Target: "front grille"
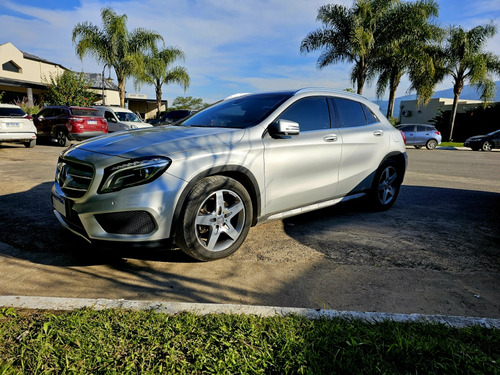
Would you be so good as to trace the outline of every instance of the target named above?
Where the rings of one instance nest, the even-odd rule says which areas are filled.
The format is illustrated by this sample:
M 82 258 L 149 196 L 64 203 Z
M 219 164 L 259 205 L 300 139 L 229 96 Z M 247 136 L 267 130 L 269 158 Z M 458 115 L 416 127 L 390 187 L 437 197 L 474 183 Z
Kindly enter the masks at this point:
M 156 227 L 153 217 L 147 211 L 128 211 L 124 212 L 99 214 L 95 214 L 95 218 L 104 230 L 109 233 L 116 234 L 143 235 L 148 234 L 154 231 Z
M 88 165 L 62 159 L 59 159 L 57 167 L 57 171 L 56 180 L 67 197 L 74 198 L 78 198 L 84 196 L 88 190 L 93 178 L 93 168 Z

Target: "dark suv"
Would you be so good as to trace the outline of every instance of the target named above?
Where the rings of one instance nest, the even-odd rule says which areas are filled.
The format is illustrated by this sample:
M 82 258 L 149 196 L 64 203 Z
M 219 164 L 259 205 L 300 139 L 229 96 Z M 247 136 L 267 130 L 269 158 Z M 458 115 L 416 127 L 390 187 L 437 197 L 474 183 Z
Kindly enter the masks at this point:
M 100 116 L 98 110 L 94 108 L 70 106 L 47 106 L 38 113 L 34 118 L 34 122 L 37 129 L 38 138 L 47 137 L 56 141 L 59 146 L 68 146 L 71 140 L 82 140 L 108 133 L 108 125 L 106 119 Z
M 197 111 L 182 109 L 184 110 L 174 110 L 166 113 L 161 116 L 160 118 L 152 120 L 149 121 L 150 124 L 155 126 L 162 125 L 168 125 L 188 117 L 196 112 Z

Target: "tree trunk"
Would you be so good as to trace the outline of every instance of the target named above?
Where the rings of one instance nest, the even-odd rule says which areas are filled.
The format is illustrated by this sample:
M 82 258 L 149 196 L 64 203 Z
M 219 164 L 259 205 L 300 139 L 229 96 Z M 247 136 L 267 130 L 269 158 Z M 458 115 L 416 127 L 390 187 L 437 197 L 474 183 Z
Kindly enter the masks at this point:
M 454 99 L 452 108 L 452 112 L 450 118 L 450 127 L 449 142 L 453 142 L 453 133 L 456 115 L 458 104 L 459 97 L 462 91 L 463 87 L 463 82 L 456 82 L 454 86 Z
M 388 107 L 387 111 L 386 116 L 389 120 L 393 116 L 395 100 L 397 89 L 399 85 L 400 78 L 400 74 L 398 74 L 398 72 L 393 69 L 392 72 L 389 85 L 389 98 Z
M 120 101 L 120 105 L 121 107 L 125 108 L 125 80 L 119 80 L 118 83 L 119 93 Z
M 160 117 L 161 107 L 162 94 L 161 83 L 159 86 L 157 83 L 156 90 L 156 97 L 157 111 L 156 118 L 158 118 Z

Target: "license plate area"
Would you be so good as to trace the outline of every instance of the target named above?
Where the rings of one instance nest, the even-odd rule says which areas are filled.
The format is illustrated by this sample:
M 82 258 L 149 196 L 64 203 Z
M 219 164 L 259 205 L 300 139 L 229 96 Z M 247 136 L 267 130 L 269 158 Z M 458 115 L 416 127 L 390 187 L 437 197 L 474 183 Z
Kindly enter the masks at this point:
M 66 200 L 62 197 L 54 193 L 52 195 L 52 204 L 54 209 L 63 216 L 66 217 L 67 215 L 67 204 Z
M 97 125 L 97 121 L 95 120 L 89 120 L 88 119 L 87 124 L 92 125 Z

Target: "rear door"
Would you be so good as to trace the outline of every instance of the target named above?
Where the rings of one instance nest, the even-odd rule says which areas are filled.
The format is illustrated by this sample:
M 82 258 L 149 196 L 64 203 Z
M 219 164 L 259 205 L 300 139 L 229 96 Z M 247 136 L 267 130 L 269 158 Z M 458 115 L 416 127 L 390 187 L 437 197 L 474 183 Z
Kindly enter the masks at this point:
M 405 143 L 408 145 L 414 145 L 415 143 L 415 125 L 402 125 L 404 126 L 400 126 L 398 129 L 404 132 L 406 137 L 407 142 Z
M 381 122 L 371 110 L 362 103 L 350 99 L 337 97 L 331 99 L 339 119 L 339 131 L 342 137 L 342 159 L 340 167 L 338 191 L 338 195 L 347 195 L 362 191 L 371 188 L 375 172 L 386 155 L 390 144 L 390 134 L 385 124 Z
M 420 145 L 425 145 L 427 141 L 431 138 L 432 138 L 432 128 L 429 127 L 424 125 L 416 125 L 415 142 L 415 144 Z
M 272 138 L 268 133 L 263 140 L 265 151 L 264 155 L 266 194 L 266 212 L 270 214 L 284 211 L 331 199 L 335 196 L 338 180 L 338 169 L 340 162 L 342 143 L 340 136 L 336 130 L 331 128 L 330 109 L 326 97 L 320 96 L 302 98 L 295 102 L 276 119 L 285 119 L 299 123 L 301 134 L 294 136 Z

